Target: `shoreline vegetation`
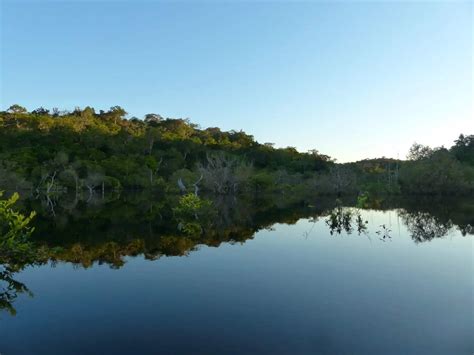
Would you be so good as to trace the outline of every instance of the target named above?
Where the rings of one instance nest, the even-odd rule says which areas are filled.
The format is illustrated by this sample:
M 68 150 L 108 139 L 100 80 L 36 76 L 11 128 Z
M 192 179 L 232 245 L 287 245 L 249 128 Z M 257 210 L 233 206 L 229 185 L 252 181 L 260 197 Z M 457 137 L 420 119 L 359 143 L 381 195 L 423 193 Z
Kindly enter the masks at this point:
M 277 193 L 300 196 L 309 195 L 367 195 L 382 194 L 465 195 L 474 193 L 474 135 L 460 135 L 451 148 L 432 148 L 414 143 L 406 160 L 386 158 L 369 159 L 351 163 L 338 163 L 332 158 L 314 149 L 304 153 L 299 152 L 293 147 L 277 148 L 271 143 L 260 144 L 250 135 L 241 131 L 222 131 L 218 128 L 201 129 L 187 119 L 173 119 L 150 113 L 142 120 L 135 117 L 127 118 L 127 112 L 118 106 L 97 113 L 92 107 L 76 108 L 71 112 L 39 108 L 30 112 L 20 105 L 12 105 L 8 110 L 0 112 L 0 189 L 13 191 L 28 190 L 35 194 L 49 197 L 66 193 L 82 194 L 92 199 L 94 195 L 119 190 L 140 190 L 199 195 L 203 193 L 230 195 Z
M 147 114 L 143 120 L 127 117 L 125 110 L 116 106 L 105 112 L 88 107 L 70 112 L 40 108 L 30 112 L 17 104 L 0 113 L 0 281 L 8 286 L 0 290 L 0 308 L 15 314 L 13 302 L 20 293 L 31 293 L 26 286 L 14 279 L 14 275 L 28 266 L 53 262 L 67 262 L 87 267 L 97 262 L 120 268 L 126 256 L 142 255 L 153 260 L 163 256 L 185 256 L 200 245 L 217 246 L 223 243 L 243 243 L 261 229 L 270 227 L 277 222 L 292 224 L 304 217 L 313 219 L 324 218 L 331 234 L 365 234 L 368 222 L 361 217 L 362 209 L 400 208 L 402 218 L 417 243 L 444 236 L 455 226 L 464 236 L 473 234 L 471 195 L 474 191 L 474 135 L 460 135 L 451 148 L 435 148 L 414 144 L 406 160 L 383 158 L 341 164 L 314 149 L 305 153 L 298 152 L 294 147 L 276 148 L 270 143 L 259 144 L 252 136 L 240 131 L 223 132 L 218 128 L 201 129 L 186 119 L 164 118 L 157 114 Z M 429 210 L 418 207 L 423 199 L 448 200 L 453 196 L 457 209 L 442 208 L 439 216 Z M 384 241 L 389 240 L 391 231 L 384 226 L 377 234 Z M 416 208 L 405 202 L 416 195 Z

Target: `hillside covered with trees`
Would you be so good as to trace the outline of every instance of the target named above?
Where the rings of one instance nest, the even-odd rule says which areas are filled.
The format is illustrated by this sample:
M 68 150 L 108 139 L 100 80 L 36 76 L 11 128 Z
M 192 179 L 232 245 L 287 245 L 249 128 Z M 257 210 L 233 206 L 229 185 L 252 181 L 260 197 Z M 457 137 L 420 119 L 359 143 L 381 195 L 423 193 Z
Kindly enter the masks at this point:
M 157 114 L 147 114 L 143 119 L 127 118 L 127 112 L 118 106 L 97 113 L 92 107 L 78 108 L 71 112 L 39 108 L 30 112 L 22 106 L 12 105 L 8 110 L 0 112 L 0 189 L 29 190 L 39 194 L 55 194 L 69 192 L 92 195 L 112 190 L 142 190 L 151 189 L 166 192 L 231 194 L 275 192 L 298 194 L 359 194 L 367 191 L 372 193 L 447 194 L 473 193 L 474 189 L 474 135 L 461 135 L 451 148 L 433 148 L 414 144 L 406 161 L 383 158 L 339 165 L 330 157 L 313 150 L 302 154 L 292 147 L 276 149 L 271 143 L 260 144 L 250 135 L 241 131 L 222 131 L 218 128 L 201 128 L 187 119 L 164 118 Z

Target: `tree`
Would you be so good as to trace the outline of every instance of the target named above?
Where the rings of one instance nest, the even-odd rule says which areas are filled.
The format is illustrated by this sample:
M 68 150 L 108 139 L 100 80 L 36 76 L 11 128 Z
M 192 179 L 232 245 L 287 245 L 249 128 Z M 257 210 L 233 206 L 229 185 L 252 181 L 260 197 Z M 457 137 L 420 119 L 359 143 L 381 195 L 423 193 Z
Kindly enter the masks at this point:
M 199 170 L 203 177 L 208 189 L 216 193 L 225 194 L 237 191 L 237 181 L 234 173 L 234 169 L 237 165 L 237 159 L 233 157 L 226 155 L 222 152 L 215 154 L 207 154 L 207 165 L 199 164 Z
M 148 113 L 150 114 L 146 114 L 145 117 L 144 122 L 148 125 L 153 126 L 157 126 L 163 119 L 163 117 L 161 115 L 153 113 Z
M 12 104 L 7 110 L 7 112 L 14 113 L 26 113 L 28 112 L 26 108 L 17 104 Z
M 83 109 L 80 114 L 81 118 L 86 119 L 84 120 L 89 120 L 93 118 L 95 115 L 95 109 L 88 106 Z
M 428 146 L 423 145 L 415 142 L 410 148 L 407 157 L 408 160 L 413 160 L 415 161 L 429 158 L 433 155 L 434 150 Z
M 87 175 L 88 176 L 84 179 L 84 183 L 87 188 L 88 188 L 89 192 L 89 197 L 88 201 L 90 201 L 94 192 L 95 189 L 102 184 L 103 185 L 105 181 L 105 177 L 103 173 L 101 171 L 97 170 L 90 170 Z
M 162 134 L 160 129 L 154 126 L 151 126 L 146 130 L 145 137 L 147 145 L 147 151 L 148 155 L 151 155 L 153 150 L 154 145 L 157 140 L 161 139 Z
M 114 124 L 117 124 L 117 121 L 124 119 L 127 114 L 127 112 L 122 107 L 118 106 L 114 106 L 110 108 L 110 110 L 105 114 L 113 120 Z
M 59 108 L 55 107 L 52 109 L 53 114 L 52 112 L 52 116 L 54 117 L 58 117 L 60 113 L 60 112 Z
M 207 223 L 213 214 L 212 203 L 208 200 L 202 199 L 195 194 L 190 193 L 180 197 L 179 199 L 178 206 L 173 209 L 175 217 L 178 222 L 178 229 L 189 235 L 200 235 L 203 231 L 203 223 Z
M 407 162 L 400 167 L 400 182 L 402 191 L 406 193 L 423 194 L 454 194 L 468 192 L 473 186 L 473 176 L 469 177 L 471 169 L 463 166 L 447 149 L 441 149 L 431 154 L 430 159 L 425 159 Z
M 163 161 L 163 160 L 162 156 L 158 162 L 153 156 L 147 156 L 145 159 L 145 164 L 148 170 L 149 170 L 150 184 L 153 184 L 155 174 L 157 174 L 160 167 Z
M 39 115 L 47 115 L 49 114 L 49 110 L 46 109 L 42 107 L 40 107 L 36 109 L 31 112 L 32 114 Z
M 23 293 L 31 294 L 27 287 L 22 283 L 13 278 L 13 274 L 21 270 L 27 265 L 35 262 L 38 258 L 38 253 L 30 241 L 30 237 L 34 230 L 29 225 L 35 215 L 33 211 L 27 217 L 15 210 L 13 206 L 19 198 L 19 194 L 15 193 L 8 199 L 1 199 L 2 193 L 0 191 L 0 281 L 6 283 L 8 287 L 0 288 L 0 309 L 5 309 L 13 315 L 17 313 L 12 304 L 18 294 Z
M 336 165 L 330 170 L 330 174 L 334 192 L 338 194 L 342 193 L 353 192 L 356 177 L 353 171 L 347 166 Z
M 458 160 L 464 163 L 474 166 L 474 135 L 470 135 L 464 136 L 466 135 L 461 134 L 457 140 L 455 141 L 455 145 L 451 148 L 451 152 L 455 155 Z

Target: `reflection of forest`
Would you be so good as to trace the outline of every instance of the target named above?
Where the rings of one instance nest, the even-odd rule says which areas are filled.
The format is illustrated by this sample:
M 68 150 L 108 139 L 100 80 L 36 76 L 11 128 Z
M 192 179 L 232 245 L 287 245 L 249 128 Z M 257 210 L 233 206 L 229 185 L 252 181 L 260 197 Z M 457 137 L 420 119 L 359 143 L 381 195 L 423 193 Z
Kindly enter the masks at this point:
M 47 247 L 49 256 L 53 260 L 82 264 L 85 268 L 95 261 L 108 263 L 114 267 L 120 267 L 123 263 L 123 256 L 143 254 L 147 259 L 155 259 L 161 256 L 185 255 L 200 245 L 217 246 L 224 242 L 236 243 L 245 241 L 252 238 L 256 231 L 269 227 L 275 223 L 295 224 L 300 218 L 310 218 L 328 216 L 340 202 L 344 206 L 353 206 L 355 201 L 351 199 L 338 201 L 333 198 L 319 198 L 312 201 L 297 201 L 277 195 L 258 196 L 258 198 L 242 196 L 238 198 L 233 196 L 210 197 L 215 213 L 197 220 L 202 227 L 201 235 L 183 235 L 178 230 L 172 207 L 176 205 L 178 196 L 157 196 L 153 198 L 144 194 L 130 194 L 109 200 L 99 198 L 91 202 L 76 200 L 74 196 L 56 201 L 53 215 L 49 204 L 36 200 L 25 200 L 25 208 L 37 210 L 35 240 Z M 398 209 L 400 216 L 415 242 L 422 242 L 445 236 L 453 228 L 458 228 L 463 235 L 473 233 L 474 204 L 457 199 L 452 201 L 440 200 L 374 200 L 368 207 L 379 210 Z
M 179 196 L 161 196 L 151 199 L 145 195 L 132 194 L 110 201 L 98 199 L 93 204 L 82 201 L 57 201 L 53 215 L 47 203 L 35 200 L 24 200 L 26 209 L 33 209 L 39 212 L 35 221 L 35 241 L 48 247 L 50 259 L 58 261 L 64 261 L 81 264 L 85 267 L 90 266 L 95 261 L 108 263 L 113 267 L 120 267 L 123 263 L 123 257 L 128 255 L 132 256 L 142 254 L 148 259 L 156 259 L 163 255 L 170 256 L 186 255 L 198 245 L 219 246 L 222 242 L 236 243 L 251 239 L 258 230 L 268 228 L 276 222 L 294 224 L 301 218 L 326 214 L 333 205 L 326 203 L 311 207 L 302 202 L 268 196 L 257 199 L 239 198 L 232 196 L 219 196 L 211 200 L 215 213 L 198 219 L 203 231 L 198 235 L 187 235 L 180 232 L 177 227 L 177 222 L 172 210 Z
M 366 222 L 361 219 L 360 210 L 352 206 L 357 202 L 353 198 L 337 200 L 332 197 L 301 201 L 276 195 L 259 196 L 258 198 L 242 196 L 238 198 L 231 196 L 207 197 L 212 200 L 213 212 L 196 220 L 202 228 L 200 235 L 186 235 L 179 231 L 173 209 L 180 197 L 175 195 L 149 197 L 143 194 L 131 194 L 113 198 L 100 198 L 90 201 L 84 201 L 72 196 L 55 201 L 44 201 L 33 199 L 22 200 L 22 207 L 26 210 L 35 210 L 38 214 L 35 221 L 34 245 L 39 250 L 37 260 L 29 264 L 68 262 L 84 267 L 90 267 L 94 262 L 105 263 L 117 269 L 123 265 L 125 256 L 143 255 L 147 259 L 153 260 L 165 256 L 183 256 L 196 249 L 197 245 L 218 246 L 222 243 L 242 243 L 252 238 L 258 230 L 269 228 L 276 223 L 295 224 L 300 218 L 310 218 L 314 220 L 324 217 L 331 234 L 356 231 L 360 234 L 365 231 Z M 461 200 L 381 200 L 373 199 L 367 207 L 376 210 L 397 209 L 401 220 L 406 226 L 414 242 L 424 242 L 443 237 L 456 227 L 463 235 L 474 234 L 474 203 Z M 0 308 L 15 312 L 12 303 L 20 293 L 29 293 L 27 287 L 13 278 L 14 273 L 8 271 L 0 264 Z M 389 237 L 390 231 L 384 227 L 380 232 L 380 238 Z M 28 265 L 19 265 L 18 270 Z

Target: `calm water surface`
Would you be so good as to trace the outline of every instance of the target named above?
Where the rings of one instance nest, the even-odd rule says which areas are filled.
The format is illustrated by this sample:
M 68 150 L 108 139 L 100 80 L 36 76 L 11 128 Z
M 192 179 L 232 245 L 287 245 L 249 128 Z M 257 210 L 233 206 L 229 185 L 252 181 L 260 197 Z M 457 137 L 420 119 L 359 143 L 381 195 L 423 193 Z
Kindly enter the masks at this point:
M 33 292 L 33 298 L 21 293 L 15 301 L 16 316 L 0 313 L 0 354 L 126 354 L 135 353 L 158 354 L 318 354 L 471 354 L 473 350 L 473 256 L 472 234 L 463 235 L 455 224 L 437 236 L 436 226 L 425 224 L 420 229 L 433 239 L 419 241 L 420 226 L 408 223 L 398 210 L 365 210 L 360 212 L 367 226 L 366 232 L 331 232 L 325 215 L 301 218 L 294 224 L 278 223 L 257 232 L 243 243 L 223 243 L 216 247 L 201 245 L 183 256 L 162 256 L 157 260 L 148 260 L 142 255 L 124 257 L 125 264 L 118 268 L 96 262 L 89 268 L 63 261 L 27 268 L 15 277 Z

